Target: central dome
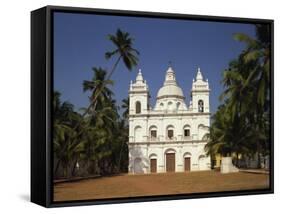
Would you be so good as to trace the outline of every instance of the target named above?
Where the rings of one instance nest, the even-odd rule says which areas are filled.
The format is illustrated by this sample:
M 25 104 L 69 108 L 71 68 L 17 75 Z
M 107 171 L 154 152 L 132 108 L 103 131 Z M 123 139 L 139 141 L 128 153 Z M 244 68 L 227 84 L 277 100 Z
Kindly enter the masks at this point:
M 160 88 L 157 95 L 157 99 L 168 97 L 171 97 L 184 98 L 183 92 L 181 88 L 177 86 L 173 85 L 166 85 L 168 86 L 164 86 Z
M 175 73 L 171 67 L 169 67 L 166 73 L 165 81 L 163 85 L 159 90 L 157 94 L 157 99 L 165 98 L 169 97 L 173 97 L 177 98 L 184 99 L 184 95 L 182 90 L 177 84 L 175 76 Z

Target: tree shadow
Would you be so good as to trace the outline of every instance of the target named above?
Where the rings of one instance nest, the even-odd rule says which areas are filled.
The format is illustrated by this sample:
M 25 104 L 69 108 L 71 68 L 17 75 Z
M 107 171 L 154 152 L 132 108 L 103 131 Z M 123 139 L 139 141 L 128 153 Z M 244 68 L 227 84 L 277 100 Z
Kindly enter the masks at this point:
M 135 145 L 131 145 L 129 151 L 130 155 L 129 162 L 129 171 L 132 172 L 139 174 L 142 174 L 148 171 L 149 165 L 149 161 L 147 157 L 145 156 L 144 155 L 142 151 L 140 146 Z

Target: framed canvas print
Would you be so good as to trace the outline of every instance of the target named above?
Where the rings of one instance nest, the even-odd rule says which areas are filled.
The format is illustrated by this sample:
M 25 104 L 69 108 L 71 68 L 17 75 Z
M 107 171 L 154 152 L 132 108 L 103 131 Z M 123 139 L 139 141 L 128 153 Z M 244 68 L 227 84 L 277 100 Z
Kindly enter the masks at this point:
M 205 16 L 161 13 L 48 6 L 31 12 L 31 93 L 32 97 L 31 110 L 31 201 L 46 207 L 179 199 L 273 193 L 273 25 L 273 20 Z

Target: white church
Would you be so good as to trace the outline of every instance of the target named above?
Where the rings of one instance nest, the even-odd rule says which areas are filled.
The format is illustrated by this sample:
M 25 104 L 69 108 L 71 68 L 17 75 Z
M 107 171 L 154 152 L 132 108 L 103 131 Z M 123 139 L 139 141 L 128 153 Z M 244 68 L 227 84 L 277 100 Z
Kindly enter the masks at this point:
M 163 85 L 158 92 L 154 108 L 150 107 L 149 99 L 150 97 L 148 85 L 144 79 L 140 69 L 135 82 L 130 82 L 129 97 L 129 140 L 128 144 L 129 148 L 129 163 L 128 170 L 130 174 L 145 173 L 178 172 L 202 170 L 209 170 L 211 165 L 210 162 L 210 157 L 205 154 L 204 147 L 208 141 L 206 139 L 209 132 L 210 121 L 209 96 L 210 90 L 208 80 L 204 80 L 199 67 L 194 81 L 193 78 L 192 88 L 190 93 L 191 99 L 188 106 L 186 103 L 183 91 L 178 85 L 176 79 L 175 72 L 171 66 L 168 67 Z

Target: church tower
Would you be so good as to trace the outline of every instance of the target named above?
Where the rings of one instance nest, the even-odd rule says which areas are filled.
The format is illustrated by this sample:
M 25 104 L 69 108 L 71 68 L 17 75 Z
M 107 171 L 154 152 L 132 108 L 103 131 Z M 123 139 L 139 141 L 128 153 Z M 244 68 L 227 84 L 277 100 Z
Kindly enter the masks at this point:
M 147 114 L 149 109 L 149 91 L 148 86 L 146 82 L 143 78 L 141 71 L 141 69 L 139 69 L 139 71 L 137 75 L 136 80 L 133 84 L 132 80 L 130 84 L 129 97 L 129 113 L 130 115 L 139 114 Z
M 193 79 L 191 94 L 192 106 L 192 112 L 197 113 L 210 113 L 209 96 L 210 91 L 209 86 L 208 80 L 207 78 L 205 82 L 203 76 L 200 70 L 200 68 L 198 68 L 196 78 L 196 80 Z

